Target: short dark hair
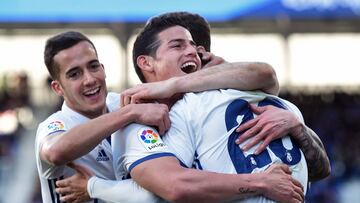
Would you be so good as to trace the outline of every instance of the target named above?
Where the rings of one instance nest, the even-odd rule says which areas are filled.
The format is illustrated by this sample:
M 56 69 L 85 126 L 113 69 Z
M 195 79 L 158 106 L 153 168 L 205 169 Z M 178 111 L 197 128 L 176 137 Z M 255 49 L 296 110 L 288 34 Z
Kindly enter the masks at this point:
M 79 42 L 86 41 L 90 43 L 94 49 L 97 56 L 97 52 L 96 49 L 94 45 L 89 38 L 88 38 L 83 34 L 79 32 L 73 31 L 69 31 L 67 32 L 61 33 L 54 36 L 48 39 L 46 42 L 44 53 L 44 61 L 50 75 L 53 80 L 59 78 L 59 69 L 58 64 L 56 64 L 54 60 L 54 56 L 64 49 L 67 49 L 79 43 Z
M 171 12 L 165 13 L 161 15 L 160 16 L 164 18 L 178 18 L 187 27 L 191 34 L 193 39 L 196 44 L 204 47 L 206 51 L 210 52 L 211 50 L 210 24 L 203 17 L 198 14 L 182 11 L 180 12 Z
M 134 43 L 133 50 L 133 61 L 136 72 L 139 78 L 143 82 L 147 82 L 140 68 L 137 63 L 137 58 L 141 55 L 146 55 L 154 57 L 156 56 L 156 52 L 160 45 L 160 41 L 158 38 L 158 34 L 164 30 L 171 27 L 176 26 L 181 26 L 188 29 L 184 23 L 180 19 L 176 18 L 171 18 L 164 16 L 157 16 L 152 18 L 146 23 L 145 27 L 141 30 L 136 39 Z

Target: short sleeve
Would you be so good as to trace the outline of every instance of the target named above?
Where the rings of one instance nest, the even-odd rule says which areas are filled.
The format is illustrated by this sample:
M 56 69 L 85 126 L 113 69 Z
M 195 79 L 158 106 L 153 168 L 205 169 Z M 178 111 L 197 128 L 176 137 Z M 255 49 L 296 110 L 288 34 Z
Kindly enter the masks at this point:
M 48 136 L 58 136 L 67 131 L 68 127 L 66 124 L 66 120 L 65 119 L 57 118 L 50 117 L 50 118 L 41 123 L 38 128 L 37 133 L 35 144 L 36 150 L 36 156 L 38 160 L 38 165 L 39 171 L 41 176 L 48 179 L 52 179 L 57 178 L 63 175 L 65 166 L 55 166 L 51 165 L 45 161 L 43 161 L 40 157 L 40 151 L 45 138 Z
M 170 113 L 171 127 L 163 138 L 164 141 L 175 154 L 180 161 L 182 165 L 187 167 L 191 167 L 193 163 L 195 154 L 196 146 L 196 136 L 194 131 L 194 127 L 192 125 L 197 122 L 192 121 L 196 117 L 188 113 L 191 108 L 190 104 L 188 104 L 186 100 L 184 100 L 176 104 L 171 110 Z
M 116 174 L 120 173 L 125 170 L 130 173 L 133 168 L 139 164 L 148 160 L 165 156 L 174 156 L 174 155 L 160 137 L 158 132 L 154 128 L 138 124 L 130 124 L 112 137 L 112 147 L 114 162 L 114 167 Z

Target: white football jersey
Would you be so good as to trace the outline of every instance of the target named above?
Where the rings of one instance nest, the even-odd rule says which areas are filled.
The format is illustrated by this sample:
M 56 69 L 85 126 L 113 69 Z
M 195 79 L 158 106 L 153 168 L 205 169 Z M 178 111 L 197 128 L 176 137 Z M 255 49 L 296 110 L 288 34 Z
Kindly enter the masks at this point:
M 70 168 L 66 166 L 53 166 L 40 159 L 40 154 L 39 154 L 42 141 L 46 136 L 56 136 L 61 134 L 58 132 L 65 132 L 77 125 L 82 124 L 90 120 L 89 119 L 69 108 L 64 102 L 61 110 L 49 116 L 46 120 L 39 124 L 36 137 L 35 147 L 37 166 L 41 184 L 41 189 L 43 201 L 45 203 L 55 203 L 60 202 L 59 196 L 55 191 L 55 184 L 56 180 L 62 179 L 70 176 L 74 174 L 74 171 Z M 110 142 L 105 139 L 100 143 L 91 151 L 87 154 L 75 160 L 74 163 L 88 167 L 95 173 L 97 177 L 114 180 L 115 178 L 113 167 L 113 160 Z M 120 98 L 119 94 L 109 93 L 106 100 L 107 107 L 110 112 L 119 108 L 120 104 Z M 96 199 L 90 202 L 103 202 Z M 114 133 L 115 135 L 118 131 Z
M 246 142 L 240 145 L 235 144 L 235 140 L 241 135 L 234 130 L 241 124 L 257 116 L 249 109 L 249 102 L 259 106 L 272 105 L 292 111 L 303 121 L 300 111 L 291 103 L 277 97 L 258 92 L 247 92 L 228 89 L 226 90 L 216 90 L 199 93 L 187 93 L 182 100 L 178 101 L 172 108 L 170 112 L 171 127 L 162 140 L 158 135 L 155 129 L 134 124 L 124 129 L 124 133 L 122 139 L 126 139 L 128 145 L 122 157 L 114 154 L 114 159 L 117 165 L 120 163 L 129 171 L 138 164 L 150 159 L 156 158 L 160 156 L 171 156 L 174 154 L 181 161 L 184 166 L 196 168 L 202 170 L 231 174 L 252 173 L 260 172 L 266 170 L 272 163 L 284 163 L 290 166 L 294 178 L 301 182 L 306 193 L 308 177 L 307 167 L 304 155 L 292 139 L 288 135 L 282 138 L 271 142 L 267 149 L 258 155 L 253 155 L 254 151 L 258 144 L 245 153 L 240 149 Z M 253 197 L 239 202 L 257 203 L 262 202 L 274 202 L 264 197 Z

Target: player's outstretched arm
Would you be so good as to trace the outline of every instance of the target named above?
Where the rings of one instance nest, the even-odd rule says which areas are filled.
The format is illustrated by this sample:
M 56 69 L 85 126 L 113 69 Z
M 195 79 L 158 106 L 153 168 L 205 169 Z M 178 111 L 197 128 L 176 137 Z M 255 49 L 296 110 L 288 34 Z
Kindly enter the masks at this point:
M 137 185 L 132 179 L 123 180 L 119 181 L 113 180 L 105 180 L 94 176 L 89 169 L 80 165 L 72 164 L 72 168 L 77 172 L 72 176 L 67 178 L 56 182 L 57 187 L 56 191 L 60 196 L 60 200 L 64 202 L 73 203 L 78 203 L 88 201 L 91 199 L 100 199 L 107 202 L 119 202 L 136 203 L 140 202 L 153 203 L 158 202 L 159 198 L 153 194 Z
M 304 198 L 303 190 L 301 184 L 291 177 L 291 173 L 287 165 L 273 165 L 265 173 L 247 174 L 223 174 L 203 171 L 181 167 L 177 159 L 169 156 L 149 160 L 134 167 L 131 171 L 132 178 L 140 185 L 170 202 L 222 202 L 237 199 L 242 199 L 258 195 L 262 195 L 279 202 L 303 202 Z
M 246 151 L 257 144 L 263 141 L 261 145 L 255 150 L 255 154 L 259 154 L 261 152 L 268 146 L 270 142 L 289 134 L 294 138 L 303 152 L 307 161 L 309 181 L 316 181 L 327 177 L 330 173 L 330 163 L 323 144 L 317 134 L 297 118 L 293 112 L 272 106 L 256 107 L 258 106 L 250 105 L 254 113 L 258 114 L 258 116 L 248 122 L 241 125 L 237 130 L 238 133 L 243 132 L 236 141 L 237 145 L 252 137 L 254 138 L 241 148 Z
M 267 93 L 277 95 L 279 90 L 279 86 L 274 69 L 269 65 L 265 63 L 253 62 L 255 63 L 236 62 L 238 63 L 223 63 L 179 77 L 174 77 L 164 81 L 142 84 L 126 90 L 122 94 L 122 103 L 125 105 L 132 103 L 138 103 L 143 100 L 158 99 L 164 99 L 169 98 L 178 93 L 193 92 L 198 92 L 208 90 L 224 88 L 230 88 L 242 90 L 261 90 Z
M 86 123 L 75 127 L 63 133 L 56 135 L 47 136 L 42 142 L 40 153 L 41 159 L 53 165 L 63 165 L 80 157 L 86 154 L 104 139 L 109 136 L 114 132 L 130 123 L 135 122 L 158 127 L 160 133 L 164 133 L 170 126 L 170 120 L 168 114 L 168 106 L 161 104 L 140 104 L 136 105 L 131 105 L 121 108 L 114 112 L 108 113 L 94 119 L 92 119 Z
M 221 202 L 236 199 L 242 199 L 258 195 L 263 195 L 268 198 L 278 202 L 285 202 L 296 203 L 303 202 L 304 198 L 303 190 L 301 184 L 292 178 L 290 170 L 288 166 L 281 164 L 275 164 L 271 166 L 263 173 L 249 174 L 223 174 L 183 168 L 174 157 L 161 157 L 163 158 L 152 159 L 135 166 L 131 172 L 134 180 L 144 187 L 170 202 Z M 57 187 L 56 191 L 61 195 L 63 201 L 72 202 L 79 202 L 90 197 L 110 202 L 155 202 L 159 199 L 130 180 L 121 181 L 105 180 L 95 177 L 91 177 L 91 173 L 87 171 L 85 167 L 77 166 L 73 167 L 77 172 L 76 174 L 63 180 L 57 181 Z M 134 196 L 127 194 L 137 194 Z

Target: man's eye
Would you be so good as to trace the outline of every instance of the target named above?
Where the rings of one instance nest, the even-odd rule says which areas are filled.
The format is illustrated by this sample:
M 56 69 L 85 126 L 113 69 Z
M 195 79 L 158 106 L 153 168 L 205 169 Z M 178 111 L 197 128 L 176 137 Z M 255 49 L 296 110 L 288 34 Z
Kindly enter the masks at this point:
M 68 75 L 68 77 L 73 79 L 78 77 L 80 74 L 78 71 L 73 71 L 75 72 L 70 72 Z
M 91 64 L 90 67 L 92 70 L 97 70 L 100 66 L 100 64 L 96 63 L 95 64 Z
M 180 48 L 182 46 L 179 44 L 174 44 L 176 45 L 172 45 L 171 48 Z

